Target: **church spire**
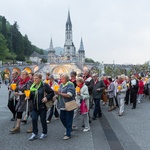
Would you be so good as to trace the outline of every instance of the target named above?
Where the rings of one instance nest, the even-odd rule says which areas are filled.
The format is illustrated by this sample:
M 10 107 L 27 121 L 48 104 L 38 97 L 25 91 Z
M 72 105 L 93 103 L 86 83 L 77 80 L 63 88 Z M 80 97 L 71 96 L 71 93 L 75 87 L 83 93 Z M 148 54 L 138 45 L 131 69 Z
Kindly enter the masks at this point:
M 70 15 L 70 11 L 68 9 L 68 16 L 66 24 L 66 30 L 72 30 L 72 25 Z
M 55 51 L 53 47 L 53 42 L 51 37 L 50 44 L 49 51 Z
M 84 47 L 82 37 L 81 39 L 79 51 L 84 51 Z

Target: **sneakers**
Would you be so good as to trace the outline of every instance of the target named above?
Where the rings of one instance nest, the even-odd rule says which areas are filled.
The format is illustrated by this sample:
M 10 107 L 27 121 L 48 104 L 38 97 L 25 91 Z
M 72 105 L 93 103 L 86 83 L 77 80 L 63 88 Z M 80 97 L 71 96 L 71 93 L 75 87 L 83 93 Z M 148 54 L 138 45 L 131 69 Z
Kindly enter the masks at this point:
M 52 121 L 47 120 L 47 124 L 48 124 Z
M 13 134 L 19 133 L 20 132 L 20 128 L 18 127 L 14 127 L 16 128 L 10 129 L 10 133 Z
M 44 134 L 42 133 L 39 139 L 43 139 L 47 137 L 47 134 Z
M 32 141 L 38 138 L 38 134 L 31 133 L 33 134 L 32 135 L 29 139 L 29 141 Z
M 86 132 L 90 130 L 90 127 L 86 128 L 82 131 Z
M 72 137 L 67 136 L 65 136 L 64 135 L 63 140 L 67 140 L 71 138 Z

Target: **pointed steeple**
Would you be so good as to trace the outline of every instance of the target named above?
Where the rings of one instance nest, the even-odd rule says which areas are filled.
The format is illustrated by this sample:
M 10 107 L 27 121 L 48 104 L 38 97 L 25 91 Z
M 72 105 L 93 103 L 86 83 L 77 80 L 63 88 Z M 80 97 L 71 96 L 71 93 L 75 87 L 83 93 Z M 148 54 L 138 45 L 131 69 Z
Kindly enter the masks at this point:
M 53 42 L 51 37 L 50 44 L 49 51 L 53 51 L 54 53 L 55 49 L 53 47 Z
M 66 24 L 66 30 L 72 30 L 72 25 L 70 15 L 70 11 L 68 9 L 68 16 Z
M 82 37 L 81 39 L 79 51 L 84 51 L 84 47 Z

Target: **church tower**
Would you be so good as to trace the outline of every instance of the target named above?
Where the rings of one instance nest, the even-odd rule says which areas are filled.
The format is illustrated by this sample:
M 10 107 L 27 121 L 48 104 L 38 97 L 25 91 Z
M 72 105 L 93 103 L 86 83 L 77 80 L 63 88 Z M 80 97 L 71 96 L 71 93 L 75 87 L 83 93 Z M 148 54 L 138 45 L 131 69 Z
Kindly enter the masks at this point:
M 70 61 L 72 62 L 76 61 L 75 54 L 76 56 L 76 49 L 73 42 L 72 27 L 71 19 L 70 17 L 70 13 L 68 10 L 68 16 L 66 24 L 65 37 L 64 52 L 63 52 L 65 59 Z
M 53 42 L 51 37 L 50 45 L 48 53 L 48 62 L 50 63 L 54 63 L 55 61 L 55 49 L 53 47 Z
M 80 47 L 78 51 L 78 60 L 79 64 L 83 66 L 83 65 L 85 62 L 85 52 L 82 38 L 81 37 Z

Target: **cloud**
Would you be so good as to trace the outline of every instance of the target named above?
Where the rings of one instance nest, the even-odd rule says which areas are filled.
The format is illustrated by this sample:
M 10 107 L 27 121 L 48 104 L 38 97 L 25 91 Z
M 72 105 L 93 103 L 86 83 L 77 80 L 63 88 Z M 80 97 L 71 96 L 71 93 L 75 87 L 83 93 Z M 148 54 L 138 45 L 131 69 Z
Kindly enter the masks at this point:
M 72 23 L 73 25 L 73 40 L 77 50 L 78 50 L 80 42 L 81 36 L 83 37 L 84 47 L 86 52 L 86 56 L 98 61 L 104 61 L 104 63 L 112 63 L 114 59 L 116 63 L 143 63 L 150 59 L 148 55 L 150 47 L 149 41 L 150 37 L 150 12 L 149 8 L 150 4 L 150 1 L 146 0 L 141 1 L 139 0 L 112 0 L 93 0 L 95 1 L 87 0 L 77 0 L 73 1 L 69 0 L 26 0 L 14 0 L 16 1 L 5 0 L 0 4 L 1 15 L 5 16 L 12 25 L 14 21 L 17 21 L 19 25 L 21 33 L 27 34 L 32 43 L 41 48 L 45 49 L 49 47 L 50 40 L 51 36 L 53 39 L 54 47 L 59 46 L 63 47 L 65 40 L 65 23 L 67 19 L 67 12 L 69 8 L 70 10 Z

